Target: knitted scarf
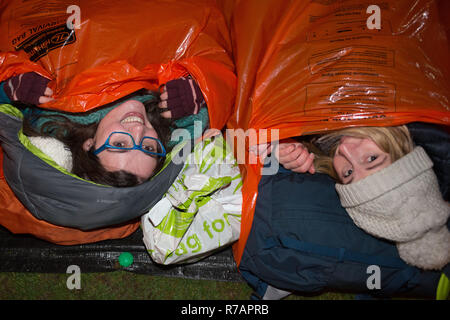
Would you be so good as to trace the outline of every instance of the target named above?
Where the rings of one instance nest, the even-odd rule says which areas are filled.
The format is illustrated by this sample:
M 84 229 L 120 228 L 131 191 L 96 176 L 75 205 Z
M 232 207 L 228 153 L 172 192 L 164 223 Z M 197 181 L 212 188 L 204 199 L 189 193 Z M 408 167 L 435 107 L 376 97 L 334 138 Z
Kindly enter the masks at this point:
M 63 116 L 73 122 L 87 125 L 100 122 L 106 115 L 109 112 L 119 105 L 124 103 L 126 100 L 109 106 L 100 107 L 92 111 L 80 113 L 73 113 L 51 110 L 47 110 L 35 107 L 28 107 L 22 110 L 24 117 L 29 119 L 31 125 L 36 132 L 41 132 L 41 128 L 47 123 L 54 121 L 58 121 L 58 117 L 54 116 Z M 188 116 L 174 121 L 174 126 L 171 131 L 178 128 L 182 128 L 188 131 L 192 139 L 196 139 L 199 138 L 209 125 L 209 116 L 207 108 L 202 108 L 198 114 Z M 127 100 L 135 100 L 145 103 L 156 98 L 153 94 L 146 95 L 134 96 Z M 52 135 L 57 128 L 56 125 L 46 127 L 45 130 L 47 134 Z M 172 147 L 181 141 L 182 137 L 169 142 L 169 147 Z

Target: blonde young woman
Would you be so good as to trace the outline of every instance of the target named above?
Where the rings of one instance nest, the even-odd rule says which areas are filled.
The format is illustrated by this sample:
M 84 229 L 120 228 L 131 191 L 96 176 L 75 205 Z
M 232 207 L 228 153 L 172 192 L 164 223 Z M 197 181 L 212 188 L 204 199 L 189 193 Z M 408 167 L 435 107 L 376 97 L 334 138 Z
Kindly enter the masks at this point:
M 312 140 L 310 145 L 298 142 L 280 143 L 277 156 L 281 165 L 295 172 L 313 174 L 317 172 L 329 174 L 337 181 L 336 186 L 342 205 L 356 224 L 370 234 L 396 242 L 400 257 L 406 262 L 425 270 L 442 270 L 450 261 L 450 234 L 446 225 L 450 212 L 450 206 L 442 197 L 436 176 L 432 169 L 433 163 L 421 146 L 414 146 L 409 130 L 405 125 L 396 127 L 363 127 L 349 128 L 325 134 Z

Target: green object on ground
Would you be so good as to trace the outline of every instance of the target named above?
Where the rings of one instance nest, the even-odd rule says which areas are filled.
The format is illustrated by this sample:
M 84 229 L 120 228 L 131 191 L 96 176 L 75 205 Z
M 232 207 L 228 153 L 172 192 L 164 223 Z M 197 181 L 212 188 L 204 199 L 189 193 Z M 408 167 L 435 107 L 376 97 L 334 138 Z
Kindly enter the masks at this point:
M 131 253 L 127 252 L 122 252 L 124 253 L 121 253 L 118 259 L 119 259 L 119 264 L 123 267 L 129 267 L 133 262 L 133 256 Z
M 450 282 L 447 276 L 443 273 L 442 273 L 437 289 L 436 300 L 447 300 L 449 296 L 450 290 Z

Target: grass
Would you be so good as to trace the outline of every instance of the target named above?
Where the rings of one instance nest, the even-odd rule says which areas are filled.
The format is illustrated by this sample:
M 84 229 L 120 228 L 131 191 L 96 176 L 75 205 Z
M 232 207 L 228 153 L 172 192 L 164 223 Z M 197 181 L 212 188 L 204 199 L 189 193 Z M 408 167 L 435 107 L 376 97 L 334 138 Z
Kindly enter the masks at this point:
M 115 271 L 106 273 L 81 273 L 81 289 L 68 290 L 66 282 L 70 274 L 29 273 L 0 273 L 0 300 L 249 300 L 252 290 L 245 282 L 231 282 L 185 279 L 154 276 L 136 274 L 124 271 Z M 295 295 L 289 296 L 286 300 L 321 299 L 332 300 L 354 299 L 352 294 L 325 293 L 318 296 L 306 297 Z

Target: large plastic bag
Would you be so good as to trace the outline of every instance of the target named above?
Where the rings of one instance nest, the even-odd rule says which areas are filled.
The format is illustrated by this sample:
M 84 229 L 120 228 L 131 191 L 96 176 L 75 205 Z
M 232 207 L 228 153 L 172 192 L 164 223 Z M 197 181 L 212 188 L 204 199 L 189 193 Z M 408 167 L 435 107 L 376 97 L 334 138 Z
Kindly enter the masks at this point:
M 208 105 L 211 127 L 223 128 L 232 111 L 236 82 L 231 54 L 231 44 L 226 22 L 213 1 L 206 0 L 186 1 L 133 0 L 129 1 L 69 0 L 42 1 L 38 0 L 28 1 L 0 1 L 0 81 L 21 73 L 34 71 L 50 79 L 49 85 L 55 93 L 55 100 L 39 107 L 70 112 L 85 112 L 115 100 L 141 88 L 157 90 L 159 86 L 170 80 L 190 73 L 198 83 Z M 74 244 L 98 241 L 103 239 L 123 237 L 135 231 L 140 223 L 135 221 L 116 227 L 117 231 L 108 233 L 108 228 L 84 232 L 77 229 L 58 227 L 37 219 L 30 214 L 14 196 L 0 170 L 0 223 L 14 233 L 29 233 L 52 242 L 63 244 Z
M 240 172 L 231 150 L 221 135 L 201 141 L 195 146 L 193 152 L 188 155 L 183 168 L 175 181 L 164 196 L 149 212 L 142 216 L 142 223 L 143 239 L 147 249 L 154 261 L 161 264 L 168 264 L 194 262 L 234 242 L 239 238 L 242 203 L 241 187 L 242 183 Z
M 210 109 L 212 127 L 222 128 L 231 113 L 235 84 L 234 68 L 231 58 L 231 46 L 225 21 L 214 2 L 209 0 L 181 1 L 136 0 L 126 1 L 113 0 L 106 3 L 100 0 L 88 0 L 28 1 L 13 0 L 0 3 L 0 46 L 1 56 L 0 81 L 27 70 L 36 71 L 52 79 L 50 86 L 55 93 L 56 100 L 40 107 L 76 112 L 87 111 L 115 100 L 141 88 L 156 89 L 159 85 L 188 73 L 192 75 L 199 84 Z M 79 20 L 79 27 L 76 18 L 78 13 Z
M 362 0 L 334 1 L 264 1 L 250 0 L 235 2 L 231 22 L 231 30 L 238 83 L 235 111 L 227 126 L 233 129 L 241 128 L 247 134 L 250 146 L 273 139 L 279 139 L 353 126 L 392 126 L 418 121 L 450 125 L 449 49 L 445 29 L 440 23 L 435 0 L 395 0 L 378 3 Z M 234 249 L 236 260 L 240 260 L 251 227 L 262 163 L 253 164 L 238 159 L 241 165 L 244 182 L 241 237 Z M 258 139 L 261 129 L 270 129 Z M 224 9 L 229 8 L 224 1 Z

